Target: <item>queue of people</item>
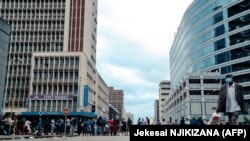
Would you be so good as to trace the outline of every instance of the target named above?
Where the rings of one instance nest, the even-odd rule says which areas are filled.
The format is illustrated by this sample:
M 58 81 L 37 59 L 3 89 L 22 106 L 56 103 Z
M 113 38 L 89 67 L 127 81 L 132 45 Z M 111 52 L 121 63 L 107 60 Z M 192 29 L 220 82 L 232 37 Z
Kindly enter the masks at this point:
M 39 136 L 44 135 L 62 135 L 66 134 L 67 135 L 90 136 L 117 136 L 121 134 L 124 135 L 128 135 L 129 133 L 130 126 L 132 125 L 132 121 L 131 119 L 125 120 L 126 119 L 111 118 L 109 119 L 101 116 L 97 118 L 75 118 L 77 117 L 67 118 L 66 120 L 59 118 L 45 118 L 39 117 L 39 119 L 24 119 L 26 118 L 18 119 L 12 119 L 8 117 L 3 118 L 0 122 L 0 135 L 10 135 L 14 134 L 19 135 L 35 135 Z

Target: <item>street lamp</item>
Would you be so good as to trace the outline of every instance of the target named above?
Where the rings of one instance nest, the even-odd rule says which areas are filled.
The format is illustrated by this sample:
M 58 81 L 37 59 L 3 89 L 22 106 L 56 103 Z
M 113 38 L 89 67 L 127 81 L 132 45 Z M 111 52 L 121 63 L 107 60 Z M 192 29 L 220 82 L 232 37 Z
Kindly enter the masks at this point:
M 9 75 L 10 71 L 9 73 L 10 67 L 10 66 L 14 60 L 16 60 L 20 62 L 21 62 L 25 61 L 19 58 L 14 58 L 16 57 L 12 58 L 8 63 L 7 74 L 7 79 L 5 89 L 4 101 L 3 104 L 4 102 L 2 110 L 2 115 L 3 115 L 6 113 L 4 112 L 6 103 L 7 91 L 9 80 Z M 13 106 L 12 105 L 13 105 L 12 98 L 12 94 L 11 97 L 11 103 L 9 104 L 11 104 L 11 108 L 10 119 L 12 119 L 12 110 Z

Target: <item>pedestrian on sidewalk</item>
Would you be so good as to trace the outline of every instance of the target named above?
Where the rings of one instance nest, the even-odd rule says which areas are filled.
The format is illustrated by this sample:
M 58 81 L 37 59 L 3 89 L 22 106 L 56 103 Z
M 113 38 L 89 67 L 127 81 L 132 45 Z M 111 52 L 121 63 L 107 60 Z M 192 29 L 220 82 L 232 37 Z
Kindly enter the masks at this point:
M 238 117 L 240 113 L 246 113 L 244 102 L 243 92 L 243 88 L 240 84 L 236 83 L 232 74 L 227 74 L 225 77 L 226 84 L 222 86 L 220 91 L 217 108 L 216 111 L 217 113 L 221 112 L 222 113 L 226 113 L 228 116 L 230 125 L 236 125 Z

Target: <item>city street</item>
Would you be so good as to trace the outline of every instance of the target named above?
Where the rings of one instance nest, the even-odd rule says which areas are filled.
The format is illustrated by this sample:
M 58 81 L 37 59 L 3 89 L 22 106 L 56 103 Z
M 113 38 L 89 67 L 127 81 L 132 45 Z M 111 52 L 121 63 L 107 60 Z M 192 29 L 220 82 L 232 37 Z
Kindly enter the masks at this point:
M 37 139 L 33 138 L 32 137 L 28 139 L 28 138 L 15 139 L 13 140 L 22 141 L 35 141 L 33 140 L 38 141 L 47 141 L 49 140 L 58 141 L 62 140 L 67 141 L 84 141 L 82 140 L 87 141 L 129 141 L 129 136 L 90 136 L 86 137 L 78 136 L 76 137 L 61 137 L 45 138 L 41 138 Z M 12 140 L 11 138 L 7 139 L 0 138 L 0 140 Z

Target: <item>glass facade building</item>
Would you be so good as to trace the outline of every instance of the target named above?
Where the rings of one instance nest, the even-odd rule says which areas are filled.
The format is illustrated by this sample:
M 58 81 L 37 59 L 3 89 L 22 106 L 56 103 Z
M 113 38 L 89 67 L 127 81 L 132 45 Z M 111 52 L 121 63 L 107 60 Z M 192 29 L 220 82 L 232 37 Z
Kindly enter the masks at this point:
M 10 33 L 10 27 L 5 21 L 0 18 L 0 109 L 2 114 L 2 108 L 4 100 L 5 86 L 6 70 L 8 54 L 9 37 Z
M 170 52 L 171 84 L 173 89 L 187 73 L 206 72 L 220 72 L 222 76 L 231 72 L 235 77 L 236 82 L 240 83 L 244 88 L 245 99 L 250 105 L 250 27 L 250 0 L 194 0 L 193 2 L 186 11 L 181 22 Z

